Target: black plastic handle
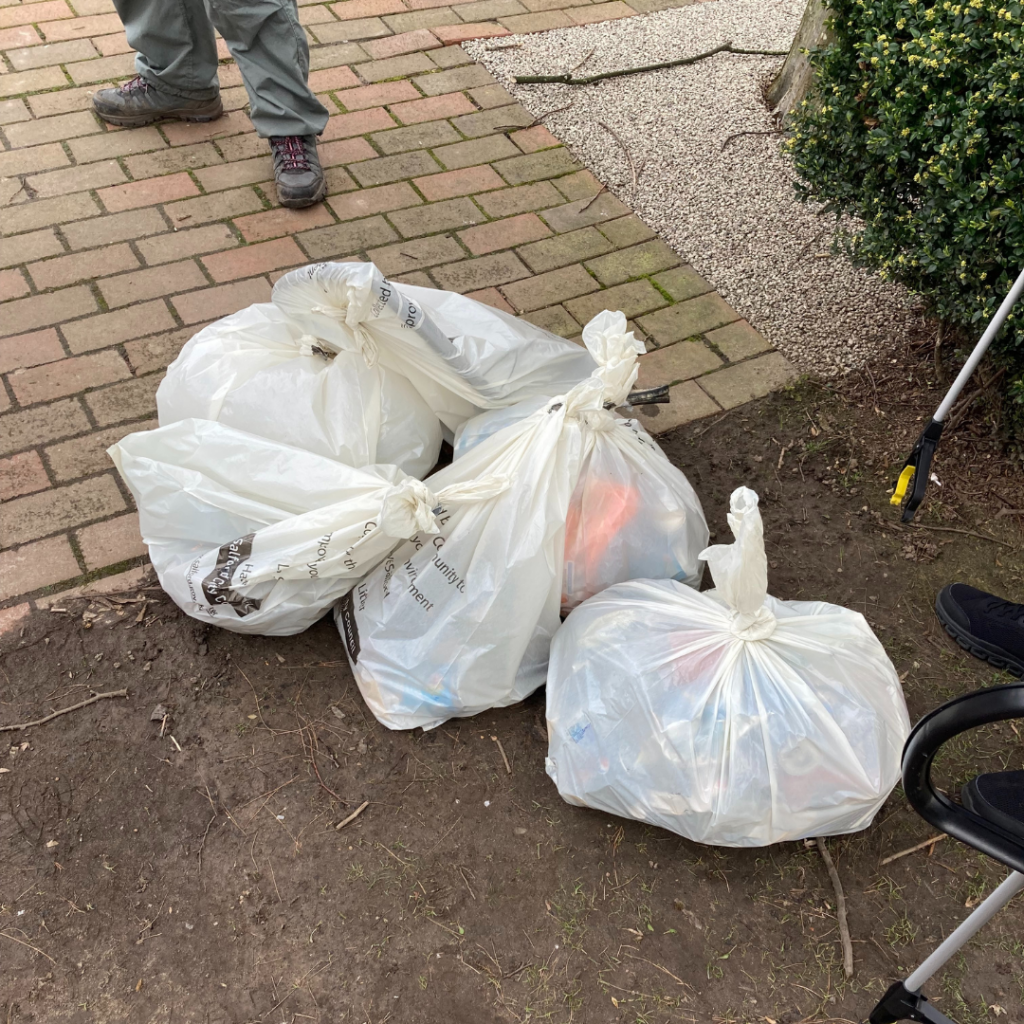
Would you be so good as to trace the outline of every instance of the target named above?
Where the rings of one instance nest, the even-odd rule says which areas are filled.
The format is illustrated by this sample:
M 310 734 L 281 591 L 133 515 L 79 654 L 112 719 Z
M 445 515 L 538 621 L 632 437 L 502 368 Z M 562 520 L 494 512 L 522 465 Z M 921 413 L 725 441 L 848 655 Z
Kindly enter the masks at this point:
M 626 397 L 625 405 L 634 406 L 656 404 L 667 404 L 671 401 L 669 385 L 664 385 L 646 389 L 633 391 Z
M 902 767 L 903 785 L 908 801 L 923 818 L 934 826 L 1018 872 L 1024 872 L 1024 844 L 994 824 L 953 802 L 934 788 L 930 778 L 932 762 L 943 745 L 958 735 L 980 726 L 1009 719 L 1024 718 L 1024 681 L 977 691 L 949 701 L 921 719 L 911 732 L 904 750 Z

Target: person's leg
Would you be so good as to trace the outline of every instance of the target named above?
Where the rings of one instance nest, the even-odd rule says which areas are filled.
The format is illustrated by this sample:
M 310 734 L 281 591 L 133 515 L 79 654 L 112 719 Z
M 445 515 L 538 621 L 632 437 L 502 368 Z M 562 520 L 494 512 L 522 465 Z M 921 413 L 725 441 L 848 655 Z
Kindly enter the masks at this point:
M 137 50 L 136 67 L 138 78 L 118 88 L 98 91 L 94 97 L 94 107 L 101 117 L 117 125 L 138 126 L 169 117 L 208 121 L 222 114 L 217 76 L 217 57 L 213 26 L 202 0 L 113 0 L 124 27 L 129 44 Z
M 124 25 L 128 42 L 137 51 L 136 71 L 151 87 L 168 94 L 188 99 L 208 100 L 218 96 L 217 57 L 213 26 L 202 0 L 114 0 L 115 7 Z
M 250 117 L 260 137 L 318 136 L 324 129 L 329 114 L 308 86 L 309 55 L 306 36 L 298 20 L 295 0 L 209 0 L 213 23 L 224 39 L 240 70 L 250 103 Z
M 209 0 L 212 19 L 239 67 L 250 101 L 250 116 L 259 136 L 270 139 L 279 199 L 284 206 L 299 208 L 321 201 L 326 195 L 325 178 L 317 155 L 316 138 L 326 126 L 328 113 L 308 86 L 309 53 L 305 34 L 298 21 L 295 0 Z

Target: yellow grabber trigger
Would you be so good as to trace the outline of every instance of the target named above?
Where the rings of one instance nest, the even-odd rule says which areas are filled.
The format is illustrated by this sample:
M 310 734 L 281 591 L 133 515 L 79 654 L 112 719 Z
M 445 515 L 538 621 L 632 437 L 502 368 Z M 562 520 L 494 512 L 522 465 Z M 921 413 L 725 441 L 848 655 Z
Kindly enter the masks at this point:
M 902 471 L 895 486 L 895 490 L 890 500 L 890 504 L 894 506 L 898 506 L 902 504 L 904 498 L 909 484 L 916 472 L 915 467 L 911 465 L 906 465 Z
M 914 516 L 924 497 L 929 480 L 932 460 L 943 431 L 944 422 L 932 419 L 923 432 L 907 460 L 894 487 L 894 492 L 890 500 L 892 505 L 899 506 L 904 500 L 909 488 L 910 492 L 903 510 L 902 521 L 909 522 Z

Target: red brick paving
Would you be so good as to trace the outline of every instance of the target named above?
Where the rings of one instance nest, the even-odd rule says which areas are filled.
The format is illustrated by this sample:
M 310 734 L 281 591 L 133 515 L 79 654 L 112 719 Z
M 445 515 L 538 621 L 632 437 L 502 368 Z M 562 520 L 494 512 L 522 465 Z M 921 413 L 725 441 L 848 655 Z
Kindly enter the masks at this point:
M 124 433 L 155 426 L 155 392 L 164 368 L 194 331 L 220 316 L 269 297 L 272 282 L 286 269 L 317 259 L 371 259 L 399 280 L 458 290 L 574 338 L 583 324 L 571 315 L 601 306 L 602 279 L 617 282 L 608 296 L 640 314 L 669 307 L 682 281 L 688 301 L 707 304 L 708 294 L 689 299 L 697 276 L 659 249 L 658 274 L 645 273 L 637 245 L 652 234 L 608 194 L 586 208 L 602 186 L 455 44 L 462 40 L 630 16 L 636 11 L 619 0 L 509 0 L 467 8 L 457 0 L 350 0 L 302 5 L 299 14 L 311 41 L 311 85 L 332 112 L 320 147 L 329 178 L 329 201 L 309 211 L 286 211 L 277 204 L 267 143 L 254 137 L 236 65 L 222 58 L 220 74 L 227 115 L 209 124 L 170 122 L 133 130 L 111 130 L 90 111 L 92 91 L 132 75 L 132 57 L 110 0 L 83 1 L 79 17 L 66 0 L 0 6 L 0 47 L 7 60 L 0 86 L 0 497 L 4 504 L 0 540 L 0 629 L 16 628 L 31 605 L 93 573 L 115 586 L 143 556 L 136 515 L 103 450 Z M 713 392 L 731 403 L 755 389 L 760 360 L 777 358 L 747 324 L 728 331 L 719 324 L 740 319 L 723 303 L 714 307 L 715 339 L 693 365 L 720 364 L 731 377 Z M 722 408 L 691 378 L 672 392 L 700 397 L 698 414 L 676 401 L 660 422 L 672 424 Z M 686 318 L 653 315 L 647 320 L 677 333 Z M 645 12 L 692 0 L 636 0 Z

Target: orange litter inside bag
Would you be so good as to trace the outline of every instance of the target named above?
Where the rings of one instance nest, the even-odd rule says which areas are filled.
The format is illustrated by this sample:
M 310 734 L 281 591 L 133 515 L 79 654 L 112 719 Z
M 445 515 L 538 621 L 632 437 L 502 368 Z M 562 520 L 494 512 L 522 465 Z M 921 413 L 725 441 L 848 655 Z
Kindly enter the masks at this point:
M 562 604 L 568 605 L 572 594 L 575 603 L 592 594 L 588 581 L 602 580 L 600 568 L 612 544 L 635 518 L 642 504 L 638 487 L 594 476 L 584 471 L 570 502 L 566 523 Z M 593 593 L 597 592 L 605 583 L 593 587 Z

